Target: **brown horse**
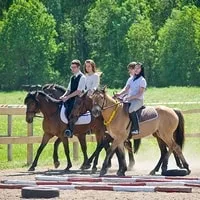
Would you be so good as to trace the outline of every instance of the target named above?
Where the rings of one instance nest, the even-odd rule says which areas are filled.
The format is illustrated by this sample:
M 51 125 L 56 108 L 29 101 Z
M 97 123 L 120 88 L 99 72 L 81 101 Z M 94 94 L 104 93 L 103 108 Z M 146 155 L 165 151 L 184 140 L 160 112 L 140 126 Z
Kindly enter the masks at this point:
M 35 158 L 30 168 L 29 167 L 29 171 L 34 171 L 38 161 L 40 155 L 42 151 L 50 139 L 54 136 L 56 136 L 60 138 L 60 139 L 63 143 L 65 152 L 67 159 L 68 164 L 65 170 L 69 170 L 72 166 L 69 154 L 69 150 L 68 139 L 64 137 L 64 131 L 67 127 L 67 125 L 61 121 L 60 116 L 60 110 L 62 102 L 60 100 L 56 100 L 52 98 L 48 95 L 42 91 L 36 91 L 34 92 L 29 92 L 26 97 L 24 101 L 27 106 L 26 116 L 26 120 L 28 123 L 32 123 L 33 119 L 36 114 L 37 113 L 42 112 L 43 116 L 44 116 L 43 121 L 43 129 L 44 133 L 42 141 L 40 147 L 39 147 Z M 99 127 L 94 130 L 99 133 L 95 135 L 99 137 L 104 137 L 104 134 L 105 130 L 103 125 L 102 127 L 102 120 L 98 120 L 100 119 L 98 118 L 93 119 L 90 124 L 79 125 L 75 125 L 74 132 L 74 136 L 75 134 L 82 143 L 80 144 L 84 146 L 85 150 L 86 148 L 86 142 L 85 140 L 87 132 L 93 128 L 94 127 Z M 87 155 L 86 153 L 86 157 L 84 154 L 84 161 L 82 166 L 84 166 L 88 159 Z M 102 139 L 98 139 L 99 142 Z
M 113 140 L 112 139 L 108 134 L 104 133 L 104 136 L 100 135 L 97 135 L 98 134 L 102 133 L 103 132 L 98 130 L 106 127 L 103 125 L 103 121 L 102 116 L 98 119 L 102 121 L 102 123 L 97 123 L 95 127 L 91 131 L 96 134 L 97 144 L 96 150 L 94 152 L 86 162 L 85 161 L 83 166 L 82 164 L 82 168 L 88 168 L 91 164 L 94 158 L 93 168 L 92 166 L 92 172 L 95 172 L 97 169 L 96 165 L 97 166 L 99 155 L 102 149 L 105 148 L 106 151 L 109 147 L 109 143 Z M 92 101 L 86 94 L 81 97 L 76 97 L 74 107 L 70 116 L 70 119 L 74 120 L 75 119 L 82 114 L 88 112 L 86 111 L 91 111 L 93 104 L 92 106 Z M 65 93 L 66 89 L 62 86 L 54 84 L 47 84 L 41 88 L 44 92 L 57 99 L 62 95 Z M 133 169 L 132 168 L 135 162 L 133 155 L 132 146 L 131 142 L 127 140 L 126 143 L 126 148 L 128 149 L 129 161 L 129 169 Z M 58 153 L 57 154 L 58 149 L 58 145 L 59 145 L 61 141 L 59 137 L 54 144 L 54 153 L 53 155 L 55 168 L 59 166 Z M 134 143 L 134 148 L 135 152 L 139 149 L 140 140 L 135 140 Z M 84 154 L 87 154 L 87 149 L 85 148 L 81 148 L 84 152 Z M 81 144 L 82 143 L 85 143 L 85 138 L 84 141 L 79 140 Z M 116 152 L 117 153 L 117 157 L 121 156 Z M 81 145 L 85 147 L 86 147 L 86 143 L 85 145 Z
M 122 160 L 118 170 L 117 174 L 124 175 L 127 169 L 124 153 L 124 142 L 130 132 L 130 128 L 129 123 L 130 121 L 128 113 L 123 110 L 123 104 L 118 103 L 118 102 L 107 94 L 104 89 L 102 90 L 96 90 L 92 96 L 93 104 L 94 105 L 92 111 L 93 114 L 96 118 L 101 113 L 104 119 L 107 123 L 107 129 L 112 138 L 114 139 L 109 151 L 108 151 L 101 170 L 100 175 L 106 174 L 108 166 L 108 162 L 114 151 L 117 147 L 122 155 Z M 154 107 L 158 114 L 158 117 L 153 120 L 140 123 L 140 134 L 132 136 L 133 139 L 137 139 L 145 137 L 152 134 L 157 137 L 161 141 L 167 145 L 169 150 L 165 154 L 162 160 L 162 173 L 164 173 L 167 169 L 168 158 L 173 151 L 177 154 L 182 163 L 184 168 L 186 168 L 189 175 L 190 171 L 188 164 L 183 156 L 181 148 L 174 139 L 174 132 L 177 132 L 177 137 L 184 137 L 182 132 L 178 132 L 178 129 L 179 125 L 184 123 L 180 120 L 184 120 L 179 117 L 173 109 L 163 106 Z

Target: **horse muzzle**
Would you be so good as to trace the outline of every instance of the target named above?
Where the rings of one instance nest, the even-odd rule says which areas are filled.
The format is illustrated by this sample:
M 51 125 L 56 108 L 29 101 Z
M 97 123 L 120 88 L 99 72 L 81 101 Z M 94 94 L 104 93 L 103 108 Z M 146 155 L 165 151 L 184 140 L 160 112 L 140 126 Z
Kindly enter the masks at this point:
M 30 114 L 28 114 L 30 115 L 26 114 L 26 122 L 28 123 L 32 123 L 33 121 L 34 115 Z
M 93 106 L 92 110 L 92 114 L 95 118 L 99 117 L 101 113 L 101 109 L 99 105 L 94 105 L 96 106 Z

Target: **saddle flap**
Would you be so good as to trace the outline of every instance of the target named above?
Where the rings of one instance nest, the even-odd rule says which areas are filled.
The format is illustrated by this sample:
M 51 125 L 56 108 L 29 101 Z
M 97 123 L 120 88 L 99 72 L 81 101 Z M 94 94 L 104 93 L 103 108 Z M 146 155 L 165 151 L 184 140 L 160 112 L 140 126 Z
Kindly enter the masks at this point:
M 77 122 L 74 124 L 78 125 L 89 124 L 91 122 L 92 116 L 91 118 L 91 114 L 88 110 L 87 112 L 79 117 Z M 60 117 L 63 123 L 68 124 L 68 119 L 66 118 L 65 111 L 66 109 L 64 105 L 62 105 L 60 113 Z
M 137 111 L 137 113 L 139 122 L 142 122 L 155 119 L 158 117 L 158 114 L 154 107 L 148 106 L 147 107 L 143 106 Z

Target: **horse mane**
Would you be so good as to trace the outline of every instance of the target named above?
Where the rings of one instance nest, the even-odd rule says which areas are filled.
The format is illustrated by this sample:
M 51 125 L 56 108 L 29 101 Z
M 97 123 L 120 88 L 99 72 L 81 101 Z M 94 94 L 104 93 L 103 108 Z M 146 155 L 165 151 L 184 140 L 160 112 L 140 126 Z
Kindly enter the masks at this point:
M 58 100 L 53 98 L 47 94 L 43 91 L 31 91 L 33 92 L 29 92 L 26 97 L 24 101 L 24 104 L 26 104 L 28 100 L 28 99 L 32 98 L 30 99 L 36 100 L 36 95 L 39 94 L 45 97 L 49 100 L 54 103 L 56 103 L 60 104 L 62 101 L 63 100 Z
M 64 93 L 65 92 L 66 92 L 67 89 L 63 86 L 56 84 L 45 84 L 42 88 L 42 90 L 44 90 L 50 87 L 53 87 L 58 90 L 62 90 L 60 91 Z

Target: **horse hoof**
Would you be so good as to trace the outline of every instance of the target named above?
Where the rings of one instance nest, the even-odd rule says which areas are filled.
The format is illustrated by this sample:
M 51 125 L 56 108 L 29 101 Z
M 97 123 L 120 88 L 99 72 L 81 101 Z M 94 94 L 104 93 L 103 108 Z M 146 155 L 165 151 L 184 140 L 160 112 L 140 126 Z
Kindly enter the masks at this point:
M 97 168 L 96 167 L 92 168 L 92 169 L 91 173 L 94 174 L 97 172 Z
M 35 171 L 35 167 L 31 167 L 27 170 L 30 171 Z
M 87 165 L 82 165 L 80 168 L 82 171 L 86 169 L 90 169 L 91 165 L 89 164 L 85 164 Z
M 65 169 L 64 171 L 69 171 L 72 166 L 73 165 L 68 165 Z
M 151 175 L 155 175 L 155 170 L 153 170 L 148 174 Z
M 60 166 L 60 162 L 58 161 L 54 163 L 54 167 L 57 168 Z
M 167 170 L 162 172 L 162 175 L 165 176 L 185 176 L 189 174 L 190 173 L 190 169 L 189 171 L 186 169 L 173 169 L 171 170 Z
M 125 172 L 119 171 L 117 172 L 117 176 L 125 176 Z
M 100 171 L 100 177 L 105 175 L 107 172 L 107 171 L 108 170 L 104 169 Z

